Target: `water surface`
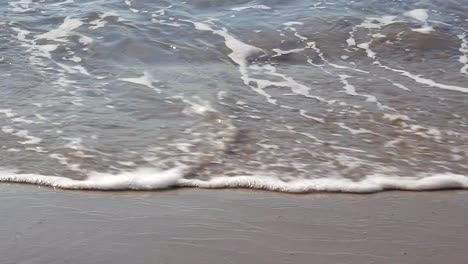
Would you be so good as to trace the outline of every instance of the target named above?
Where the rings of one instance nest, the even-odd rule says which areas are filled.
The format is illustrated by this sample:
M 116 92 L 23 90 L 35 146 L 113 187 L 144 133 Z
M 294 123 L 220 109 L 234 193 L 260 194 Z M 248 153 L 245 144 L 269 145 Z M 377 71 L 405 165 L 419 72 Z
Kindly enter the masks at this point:
M 421 190 L 468 187 L 468 1 L 367 1 L 195 0 L 191 1 L 115 0 L 56 1 L 52 0 L 7 1 L 0 5 L 0 181 L 23 182 L 75 189 L 155 189 L 175 187 L 198 187 L 205 188 L 238 187 L 257 188 L 289 192 L 335 191 L 352 192 L 369 192 L 391 189 Z

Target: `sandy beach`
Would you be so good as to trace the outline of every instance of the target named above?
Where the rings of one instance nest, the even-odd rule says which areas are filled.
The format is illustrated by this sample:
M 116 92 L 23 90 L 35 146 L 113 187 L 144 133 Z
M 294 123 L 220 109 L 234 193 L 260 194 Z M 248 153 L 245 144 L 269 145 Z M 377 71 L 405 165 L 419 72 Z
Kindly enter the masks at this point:
M 115 263 L 296 263 L 467 263 L 466 248 L 468 244 L 468 193 L 464 191 L 430 192 L 386 192 L 369 195 L 327 194 L 294 195 L 244 190 L 207 190 L 181 189 L 162 192 L 95 192 L 65 191 L 27 185 L 1 184 L 1 192 L 0 263 L 7 264 Z

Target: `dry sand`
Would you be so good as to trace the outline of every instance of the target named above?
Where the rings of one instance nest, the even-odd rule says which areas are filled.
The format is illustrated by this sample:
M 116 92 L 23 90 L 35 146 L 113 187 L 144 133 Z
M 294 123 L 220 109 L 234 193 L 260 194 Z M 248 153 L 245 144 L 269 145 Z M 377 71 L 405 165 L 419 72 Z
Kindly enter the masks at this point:
M 104 264 L 193 263 L 197 264 L 230 263 L 360 263 L 419 263 L 423 264 L 458 263 L 468 263 L 468 192 L 462 191 L 416 193 L 408 192 L 388 192 L 369 195 L 325 194 L 293 195 L 243 190 L 202 190 L 190 189 L 161 192 L 71 192 L 25 185 L 0 184 L 0 263 L 43 264 L 81 263 Z

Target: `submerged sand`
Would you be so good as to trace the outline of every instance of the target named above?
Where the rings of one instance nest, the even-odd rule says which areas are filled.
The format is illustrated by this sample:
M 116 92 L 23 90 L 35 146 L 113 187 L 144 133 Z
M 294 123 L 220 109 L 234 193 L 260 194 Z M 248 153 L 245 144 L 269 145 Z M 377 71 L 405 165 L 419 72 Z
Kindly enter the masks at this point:
M 243 190 L 206 190 L 184 189 L 162 192 L 100 192 L 64 191 L 25 185 L 1 184 L 0 189 L 0 239 L 0 264 L 21 263 L 41 264 L 64 263 L 122 264 L 133 263 L 331 263 L 467 263 L 466 251 L 468 244 L 468 191 L 458 191 L 414 193 L 410 192 L 388 192 L 369 195 L 330 194 L 293 195 Z

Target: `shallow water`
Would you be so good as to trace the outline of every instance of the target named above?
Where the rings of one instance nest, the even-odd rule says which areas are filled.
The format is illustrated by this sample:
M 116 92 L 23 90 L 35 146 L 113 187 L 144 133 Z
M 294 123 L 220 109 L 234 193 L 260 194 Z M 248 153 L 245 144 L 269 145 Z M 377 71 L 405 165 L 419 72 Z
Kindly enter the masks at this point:
M 134 0 L 86 1 L 20 0 L 0 5 L 0 181 L 23 182 L 75 189 L 156 189 L 176 187 L 195 187 L 208 188 L 235 187 L 258 188 L 289 192 L 335 191 L 352 192 L 371 192 L 389 189 L 421 190 L 468 187 L 468 1 L 462 1 L 254 1 L 221 1 L 215 0 L 173 1 Z

